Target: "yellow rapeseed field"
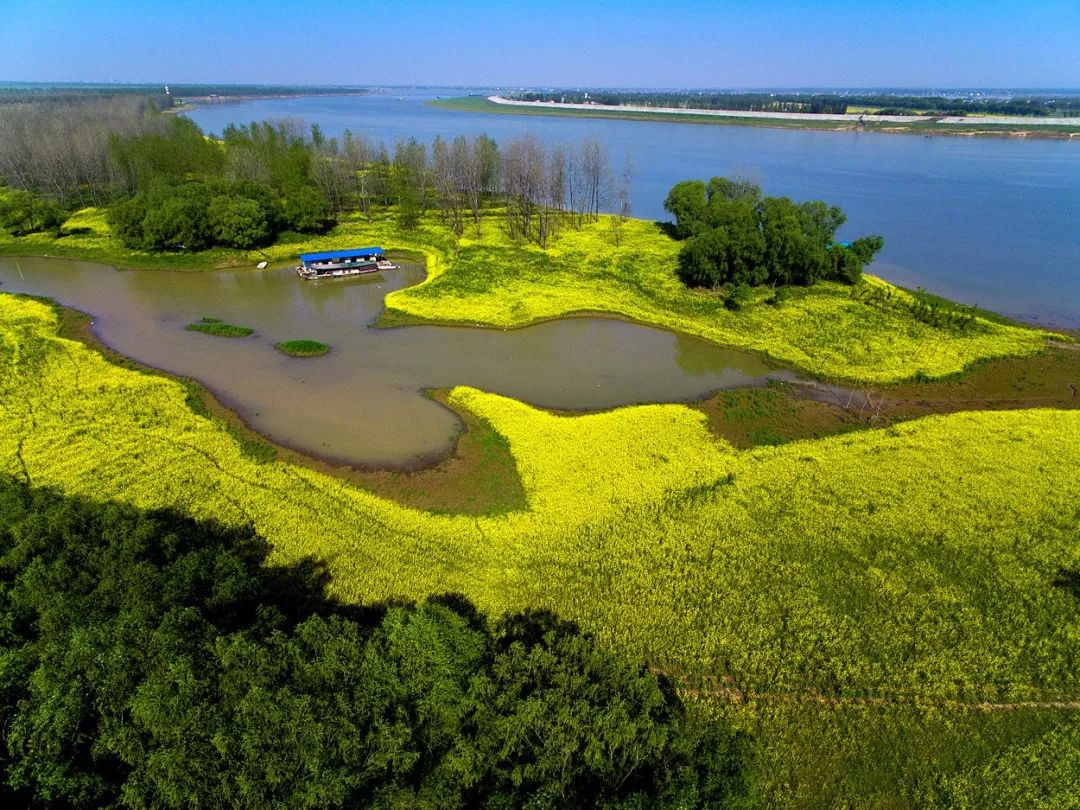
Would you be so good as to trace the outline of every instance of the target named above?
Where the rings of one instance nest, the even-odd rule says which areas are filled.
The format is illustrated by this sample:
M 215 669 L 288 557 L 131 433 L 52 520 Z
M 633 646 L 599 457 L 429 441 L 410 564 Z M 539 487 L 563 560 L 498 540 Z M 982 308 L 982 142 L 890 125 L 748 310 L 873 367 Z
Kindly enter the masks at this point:
M 180 383 L 115 367 L 80 343 L 59 338 L 54 310 L 33 300 L 0 294 L 0 463 L 4 472 L 97 499 L 118 499 L 143 507 L 171 507 L 232 523 L 250 523 L 273 543 L 277 560 L 314 557 L 328 565 L 338 595 L 361 602 L 459 591 L 490 612 L 538 606 L 577 621 L 613 646 L 665 669 L 732 676 L 740 688 L 770 692 L 813 689 L 840 695 L 906 695 L 919 698 L 1035 699 L 1080 694 L 1080 618 L 1073 593 L 1058 584 L 1063 571 L 1080 571 L 1080 413 L 1043 410 L 959 414 L 918 420 L 891 428 L 739 452 L 710 435 L 701 413 L 680 405 L 639 406 L 593 415 L 559 416 L 470 388 L 454 389 L 451 403 L 481 415 L 507 438 L 526 493 L 528 509 L 498 517 L 438 516 L 405 508 L 334 478 L 281 462 L 258 463 L 247 456 L 222 426 L 189 410 Z
M 911 296 L 879 279 L 867 276 L 867 284 L 890 291 L 893 306 L 879 307 L 855 298 L 850 287 L 826 282 L 808 289 L 792 288 L 787 299 L 775 306 L 765 303 L 772 293 L 767 287 L 755 290 L 752 302 L 740 311 L 728 311 L 720 294 L 686 288 L 673 273 L 681 244 L 669 238 L 656 223 L 629 219 L 614 237 L 610 217 L 598 222 L 564 230 L 546 251 L 532 245 L 511 244 L 495 222 L 489 222 L 481 237 L 467 230 L 454 252 L 421 285 L 395 292 L 386 297 L 387 322 L 447 322 L 508 328 L 582 312 L 614 315 L 696 336 L 718 344 L 752 350 L 813 375 L 841 381 L 883 385 L 914 378 L 939 378 L 954 374 L 982 359 L 1035 354 L 1045 346 L 1046 333 L 981 318 L 968 334 L 959 334 L 918 322 L 900 303 Z

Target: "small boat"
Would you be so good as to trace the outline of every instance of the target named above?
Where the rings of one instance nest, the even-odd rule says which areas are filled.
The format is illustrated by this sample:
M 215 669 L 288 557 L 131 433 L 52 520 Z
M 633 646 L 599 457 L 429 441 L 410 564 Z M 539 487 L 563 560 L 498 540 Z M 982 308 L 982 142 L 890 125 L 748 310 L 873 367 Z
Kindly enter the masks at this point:
M 383 250 L 377 246 L 299 255 L 301 264 L 296 267 L 297 275 L 306 280 L 312 280 L 347 277 L 398 269 L 396 265 L 385 258 Z
M 261 261 L 256 265 L 257 269 L 261 269 L 260 270 L 264 269 L 268 266 L 268 262 L 266 261 Z

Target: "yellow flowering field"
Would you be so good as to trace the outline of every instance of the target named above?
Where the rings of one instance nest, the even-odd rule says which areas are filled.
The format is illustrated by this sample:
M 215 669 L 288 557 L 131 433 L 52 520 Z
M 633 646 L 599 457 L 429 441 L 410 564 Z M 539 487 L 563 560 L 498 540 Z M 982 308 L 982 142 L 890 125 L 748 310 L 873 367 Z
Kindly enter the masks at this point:
M 620 228 L 617 245 L 608 217 L 579 230 L 565 229 L 546 251 L 534 246 L 511 244 L 497 227 L 490 223 L 480 239 L 466 233 L 447 265 L 421 285 L 391 293 L 386 302 L 388 321 L 448 322 L 511 328 L 571 314 L 588 312 L 614 315 L 696 336 L 718 344 L 752 350 L 816 376 L 857 383 L 886 384 L 913 378 L 938 378 L 954 374 L 984 358 L 1033 355 L 1045 346 L 1046 333 L 980 318 L 977 327 L 964 336 L 921 323 L 903 309 L 877 307 L 855 298 L 850 287 L 826 282 L 809 289 L 793 289 L 788 299 L 776 306 L 767 304 L 771 289 L 755 289 L 752 302 L 741 311 L 728 311 L 721 297 L 708 291 L 687 289 L 673 273 L 680 243 L 668 238 L 656 223 L 630 219 Z M 893 300 L 904 300 L 908 294 L 870 276 L 867 284 L 892 290 Z
M 1080 412 L 1041 410 L 969 413 L 927 418 L 880 430 L 740 452 L 710 436 L 701 413 L 680 405 L 642 406 L 583 416 L 558 416 L 471 388 L 454 389 L 451 404 L 479 414 L 509 441 L 529 508 L 497 517 L 439 516 L 402 507 L 337 479 L 281 462 L 259 463 L 246 456 L 224 427 L 189 410 L 181 384 L 113 366 L 83 344 L 59 338 L 54 310 L 33 300 L 0 294 L 0 462 L 3 472 L 98 499 L 118 499 L 144 507 L 175 507 L 202 517 L 252 525 L 273 543 L 278 560 L 314 557 L 328 565 L 337 594 L 362 603 L 448 591 L 463 593 L 487 611 L 549 607 L 616 647 L 666 670 L 731 677 L 740 689 L 761 693 L 820 692 L 831 695 L 994 700 L 1049 699 L 1080 694 L 1080 618 L 1067 573 L 1080 571 Z

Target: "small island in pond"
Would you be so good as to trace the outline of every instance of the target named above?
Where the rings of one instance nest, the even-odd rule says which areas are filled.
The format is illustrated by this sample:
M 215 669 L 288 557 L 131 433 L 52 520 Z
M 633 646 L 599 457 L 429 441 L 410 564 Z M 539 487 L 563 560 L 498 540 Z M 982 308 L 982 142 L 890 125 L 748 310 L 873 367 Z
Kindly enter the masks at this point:
M 185 329 L 189 331 L 196 331 L 220 337 L 247 337 L 255 332 L 252 328 L 225 323 L 219 319 L 215 318 L 203 317 L 200 321 L 188 324 Z
M 276 343 L 275 348 L 284 353 L 296 357 L 311 357 L 323 355 L 330 351 L 330 347 L 323 343 L 312 340 L 293 340 Z

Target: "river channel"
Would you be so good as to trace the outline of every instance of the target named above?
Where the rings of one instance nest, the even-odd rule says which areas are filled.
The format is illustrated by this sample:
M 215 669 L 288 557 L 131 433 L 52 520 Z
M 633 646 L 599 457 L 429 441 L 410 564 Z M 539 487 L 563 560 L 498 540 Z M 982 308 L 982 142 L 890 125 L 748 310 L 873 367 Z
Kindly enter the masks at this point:
M 290 269 L 259 271 L 247 269 L 208 272 L 120 271 L 98 264 L 57 259 L 0 257 L 0 292 L 23 292 L 46 296 L 93 315 L 93 333 L 109 347 L 146 365 L 199 380 L 254 428 L 276 442 L 315 456 L 361 465 L 400 465 L 445 451 L 459 423 L 452 412 L 423 395 L 423 389 L 470 385 L 544 407 L 563 409 L 601 409 L 636 403 L 688 400 L 718 389 L 763 384 L 770 379 L 796 379 L 792 372 L 771 366 L 753 354 L 720 348 L 689 337 L 616 320 L 597 318 L 570 318 L 510 331 L 428 326 L 373 329 L 387 293 L 423 280 L 423 268 L 406 262 L 400 270 L 347 280 L 304 282 Z M 248 338 L 223 338 L 185 330 L 185 324 L 210 316 L 257 330 Z M 290 358 L 273 348 L 275 342 L 300 338 L 318 340 L 333 347 L 329 354 L 314 358 Z

